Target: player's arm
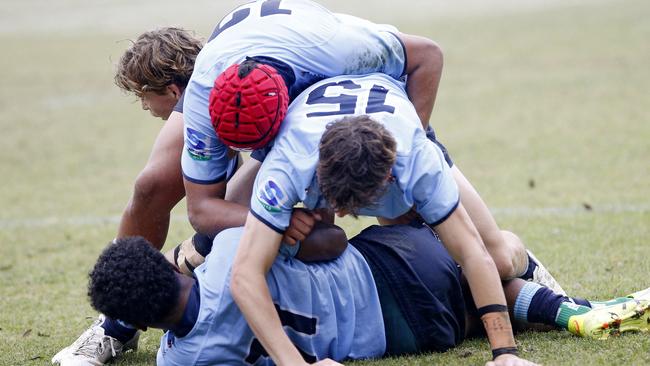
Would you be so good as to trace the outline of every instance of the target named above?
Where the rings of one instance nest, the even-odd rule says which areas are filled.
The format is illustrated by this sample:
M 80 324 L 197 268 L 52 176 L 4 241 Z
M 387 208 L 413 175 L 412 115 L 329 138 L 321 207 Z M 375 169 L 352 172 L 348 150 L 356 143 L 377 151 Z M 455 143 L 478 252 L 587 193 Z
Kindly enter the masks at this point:
M 483 243 L 481 237 L 466 211 L 460 200 L 458 189 L 441 150 L 433 143 L 425 138 L 423 133 L 416 136 L 414 147 L 407 159 L 413 159 L 402 164 L 396 164 L 395 172 L 408 192 L 412 192 L 417 211 L 432 229 L 436 231 L 449 253 L 462 268 L 467 279 L 479 314 L 483 322 L 497 365 L 513 361 L 512 365 L 529 364 L 516 356 L 516 347 L 507 310 L 506 301 L 501 282 L 495 263 Z
M 428 126 L 441 78 L 443 65 L 443 53 L 439 46 L 432 40 L 423 37 L 402 33 L 398 34 L 405 48 L 407 63 L 406 67 L 407 81 L 407 91 L 409 98 L 415 107 L 418 115 L 424 127 Z
M 252 194 L 253 186 L 257 173 L 261 166 L 262 162 L 252 158 L 248 158 L 228 182 L 225 195 L 225 200 L 238 203 L 242 205 L 249 206 Z
M 266 280 L 266 275 L 279 251 L 282 235 L 269 227 L 250 213 L 247 218 L 245 227 L 232 268 L 231 279 L 231 292 L 233 297 L 257 338 L 276 364 L 281 365 L 302 365 L 306 364 L 301 355 L 285 333 L 276 310 L 273 304 Z
M 170 219 L 170 211 L 183 197 L 185 193 L 183 185 L 180 162 L 180 157 L 183 145 L 183 113 L 173 112 L 160 130 L 153 147 L 148 161 L 136 180 L 133 193 L 123 213 L 120 223 L 117 236 L 119 238 L 129 236 L 143 236 L 159 250 L 163 246 L 167 235 Z
M 200 184 L 184 179 L 185 188 L 187 196 L 187 207 L 189 220 L 194 229 L 198 232 L 209 236 L 213 236 L 220 231 L 228 228 L 241 226 L 245 224 L 248 207 L 239 203 L 231 202 L 225 200 L 226 182 L 224 181 L 212 184 Z
M 456 209 L 443 221 L 431 227 L 436 231 L 450 254 L 461 267 L 468 281 L 475 304 L 481 316 L 493 354 L 497 364 L 529 364 L 527 360 L 519 359 L 516 355 L 516 346 L 507 310 L 507 306 L 500 278 L 495 265 L 481 240 L 480 236 L 463 206 L 459 203 Z

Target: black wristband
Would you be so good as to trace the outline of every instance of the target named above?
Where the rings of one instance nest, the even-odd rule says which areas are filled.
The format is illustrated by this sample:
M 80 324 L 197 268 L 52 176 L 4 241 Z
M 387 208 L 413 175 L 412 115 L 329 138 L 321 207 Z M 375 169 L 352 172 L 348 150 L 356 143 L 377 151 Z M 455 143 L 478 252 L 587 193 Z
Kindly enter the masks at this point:
M 492 350 L 493 361 L 496 358 L 501 355 L 506 354 L 518 355 L 518 352 L 517 347 L 503 347 L 501 348 L 497 348 Z
M 477 309 L 478 316 L 481 317 L 486 314 L 488 313 L 497 312 L 508 312 L 508 309 L 506 305 L 498 304 L 490 304 L 492 305 L 487 305 Z

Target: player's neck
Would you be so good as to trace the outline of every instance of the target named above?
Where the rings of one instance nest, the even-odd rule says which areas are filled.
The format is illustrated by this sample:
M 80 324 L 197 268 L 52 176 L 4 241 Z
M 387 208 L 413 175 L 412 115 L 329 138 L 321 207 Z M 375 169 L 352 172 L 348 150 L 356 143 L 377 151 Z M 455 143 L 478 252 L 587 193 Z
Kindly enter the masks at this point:
M 189 297 L 192 291 L 192 289 L 196 280 L 193 278 L 177 273 L 176 277 L 180 285 L 179 296 L 177 303 L 174 307 L 169 316 L 165 320 L 166 325 L 168 326 L 164 328 L 174 328 L 178 326 L 181 322 L 187 306 Z

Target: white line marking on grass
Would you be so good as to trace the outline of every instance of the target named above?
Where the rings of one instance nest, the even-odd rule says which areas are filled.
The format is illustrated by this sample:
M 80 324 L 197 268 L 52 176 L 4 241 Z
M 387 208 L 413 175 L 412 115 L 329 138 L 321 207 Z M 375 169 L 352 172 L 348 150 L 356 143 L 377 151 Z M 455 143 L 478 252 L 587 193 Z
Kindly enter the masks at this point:
M 583 206 L 557 207 L 540 207 L 536 208 L 526 207 L 515 207 L 495 208 L 491 209 L 492 213 L 498 216 L 523 216 L 527 217 L 542 216 L 565 216 L 583 213 L 590 214 L 631 213 L 646 213 L 650 212 L 650 202 L 649 204 L 625 205 L 616 204 L 598 205 L 592 205 L 590 210 Z M 48 227 L 60 225 L 75 226 L 85 226 L 109 224 L 116 225 L 120 222 L 120 216 L 80 216 L 78 217 L 52 217 L 25 219 L 0 219 L 0 229 L 25 228 L 33 228 Z M 171 216 L 171 222 L 187 222 L 187 216 L 178 214 Z

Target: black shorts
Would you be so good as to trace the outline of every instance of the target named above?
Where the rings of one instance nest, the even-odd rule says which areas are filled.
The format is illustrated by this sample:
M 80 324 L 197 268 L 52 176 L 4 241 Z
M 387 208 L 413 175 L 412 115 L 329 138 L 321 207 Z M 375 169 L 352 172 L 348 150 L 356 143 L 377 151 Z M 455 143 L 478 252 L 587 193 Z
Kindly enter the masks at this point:
M 444 157 L 450 168 L 453 166 L 453 162 L 446 147 L 440 142 L 437 139 L 434 131 L 432 127 L 428 126 L 426 131 L 426 135 L 429 140 L 433 142 L 440 148 L 444 155 Z
M 459 344 L 464 339 L 466 306 L 461 283 L 461 271 L 438 239 L 428 227 L 420 224 L 411 225 L 373 226 L 366 229 L 349 241 L 362 253 L 370 266 L 378 289 L 386 331 L 387 354 L 392 355 L 430 351 L 445 351 Z

